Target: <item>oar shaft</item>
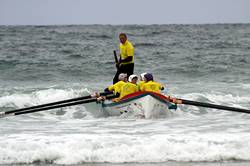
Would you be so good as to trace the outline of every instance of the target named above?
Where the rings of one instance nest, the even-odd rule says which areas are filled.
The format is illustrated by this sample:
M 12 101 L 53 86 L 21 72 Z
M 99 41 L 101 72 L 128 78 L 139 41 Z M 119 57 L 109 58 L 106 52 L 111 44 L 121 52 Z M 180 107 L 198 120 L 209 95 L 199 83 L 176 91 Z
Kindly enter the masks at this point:
M 97 98 L 89 98 L 91 99 L 86 99 L 82 101 L 79 101 L 70 103 L 55 105 L 56 106 L 51 106 L 43 108 L 39 108 L 31 110 L 19 112 L 14 113 L 14 115 L 19 115 L 24 114 L 37 112 L 42 111 L 53 109 L 66 107 L 76 105 L 87 103 L 93 102 L 97 101 Z
M 44 104 L 35 106 L 33 106 L 25 108 L 18 109 L 9 111 L 6 111 L 6 114 L 9 114 L 22 111 L 34 109 L 39 108 L 50 106 L 64 103 L 75 101 L 82 100 L 86 99 L 91 98 L 91 95 L 87 96 L 86 96 L 72 99 L 64 100 L 51 103 Z
M 75 101 L 83 100 L 88 99 L 94 97 L 90 95 L 86 96 L 85 96 L 71 99 L 59 101 L 51 103 L 44 104 L 30 107 L 18 109 L 9 111 L 6 111 L 5 114 L 11 114 L 17 112 L 21 112 L 27 110 L 32 110 L 34 109 L 46 107 L 60 104 L 67 103 Z M 102 96 L 103 95 L 107 95 L 113 92 L 104 92 L 99 94 Z
M 0 112 L 0 118 L 2 118 L 8 116 L 12 116 L 31 113 L 42 111 L 53 109 L 66 107 L 76 105 L 88 103 L 93 102 L 95 102 L 99 100 L 96 98 L 90 98 L 88 99 L 87 99 L 80 101 L 68 103 L 62 104 L 51 106 L 50 106 L 39 108 L 23 111 L 17 112 L 12 113 Z M 106 99 L 111 99 L 116 97 L 118 96 L 111 94 L 113 95 L 107 95 Z
M 115 62 L 117 65 L 118 61 L 116 50 L 114 50 L 113 52 L 114 54 Z
M 238 108 L 226 106 L 214 104 L 200 102 L 188 100 L 182 99 L 176 99 L 176 103 L 179 104 L 183 104 L 197 106 L 209 108 L 212 108 L 225 110 L 237 112 L 246 113 L 250 114 L 250 110 Z

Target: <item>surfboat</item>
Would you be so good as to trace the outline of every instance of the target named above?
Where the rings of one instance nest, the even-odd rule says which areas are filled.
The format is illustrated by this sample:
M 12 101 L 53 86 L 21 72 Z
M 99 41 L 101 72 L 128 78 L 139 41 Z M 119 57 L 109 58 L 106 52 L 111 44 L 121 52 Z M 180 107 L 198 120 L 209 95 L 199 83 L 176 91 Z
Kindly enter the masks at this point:
M 177 105 L 168 101 L 166 96 L 157 93 L 151 92 L 138 92 L 131 94 L 124 97 L 118 102 L 113 102 L 110 100 L 105 100 L 105 101 L 101 103 L 103 112 L 108 116 L 119 116 L 123 114 L 141 117 L 144 118 L 156 118 L 165 117 L 172 114 L 177 109 Z

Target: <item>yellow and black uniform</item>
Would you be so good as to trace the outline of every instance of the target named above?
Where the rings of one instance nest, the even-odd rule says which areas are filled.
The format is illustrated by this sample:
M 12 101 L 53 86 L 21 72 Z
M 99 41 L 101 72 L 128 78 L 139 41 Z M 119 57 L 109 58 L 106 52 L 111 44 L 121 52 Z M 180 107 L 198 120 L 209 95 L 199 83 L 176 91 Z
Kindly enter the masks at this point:
M 124 44 L 120 43 L 120 58 L 119 62 L 120 66 L 119 66 L 116 74 L 113 80 L 113 84 L 116 84 L 114 83 L 118 82 L 118 77 L 120 73 L 126 73 L 128 77 L 133 74 L 134 68 L 134 48 L 131 42 L 127 40 L 126 41 Z
M 120 81 L 114 84 L 115 85 L 110 85 L 108 88 L 109 91 L 114 91 L 114 93 L 116 96 L 118 92 L 120 95 L 121 91 L 121 87 L 126 83 L 124 81 Z
M 145 83 L 145 81 L 139 81 L 138 86 L 140 91 L 142 91 L 142 88 Z
M 121 59 L 123 60 L 129 57 L 132 57 L 131 60 L 123 62 L 122 60 L 121 63 L 123 65 L 134 63 L 134 48 L 131 42 L 127 40 L 124 44 L 120 43 L 120 49 Z
M 139 90 L 137 85 L 129 82 L 125 83 L 121 88 L 120 99 L 125 96 L 132 93 L 138 92 Z
M 152 81 L 147 81 L 149 82 L 144 83 L 141 88 L 141 91 L 149 91 L 159 93 L 161 93 L 161 91 L 163 88 L 163 87 L 160 83 Z

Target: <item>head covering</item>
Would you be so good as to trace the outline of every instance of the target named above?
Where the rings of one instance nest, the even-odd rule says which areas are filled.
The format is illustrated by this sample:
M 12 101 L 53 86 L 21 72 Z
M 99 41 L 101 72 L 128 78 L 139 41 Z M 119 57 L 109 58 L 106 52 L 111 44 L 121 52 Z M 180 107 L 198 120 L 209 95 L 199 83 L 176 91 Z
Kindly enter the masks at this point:
M 126 73 L 123 73 L 119 74 L 119 75 L 118 79 L 124 81 L 125 79 L 126 77 L 127 79 L 127 74 Z
M 141 74 L 140 75 L 140 79 L 143 81 L 145 81 L 145 75 L 148 73 L 143 73 Z
M 133 74 L 134 75 L 130 75 L 128 81 L 131 82 L 132 82 L 133 77 L 134 78 L 138 78 L 138 76 Z
M 148 81 L 153 81 L 153 75 L 150 73 L 145 74 L 144 76 L 147 82 Z

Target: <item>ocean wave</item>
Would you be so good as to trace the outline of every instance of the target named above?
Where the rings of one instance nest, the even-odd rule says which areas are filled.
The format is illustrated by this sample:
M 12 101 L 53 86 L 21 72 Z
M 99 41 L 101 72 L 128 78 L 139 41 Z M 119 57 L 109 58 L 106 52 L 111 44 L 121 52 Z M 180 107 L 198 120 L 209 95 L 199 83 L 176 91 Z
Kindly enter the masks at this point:
M 100 70 L 100 65 L 105 64 L 107 59 L 113 60 L 112 50 L 119 46 L 119 40 L 113 36 L 118 35 L 121 29 L 128 34 L 129 39 L 135 46 L 135 70 L 143 71 L 152 70 L 152 72 L 162 75 L 168 72 L 174 76 L 169 79 L 182 79 L 183 76 L 190 78 L 197 77 L 214 79 L 214 75 L 223 81 L 227 80 L 234 80 L 240 82 L 247 82 L 250 60 L 247 51 L 249 47 L 247 44 L 249 39 L 245 36 L 249 36 L 249 24 L 241 25 L 235 25 L 152 25 L 148 26 L 142 25 L 114 26 L 97 25 L 81 26 L 48 26 L 42 27 L 20 26 L 5 28 L 1 33 L 6 35 L 3 43 L 0 43 L 0 47 L 4 48 L 0 52 L 2 58 L 0 63 L 2 71 L 6 73 L 2 79 L 10 82 L 14 78 L 27 78 L 28 73 L 24 71 L 28 66 L 33 75 L 38 75 L 38 77 L 32 76 L 27 79 L 45 83 L 50 79 L 53 81 L 59 77 L 59 81 L 75 80 L 79 80 L 79 74 L 74 74 L 75 70 L 68 70 L 73 66 L 77 66 L 82 72 L 82 78 L 88 81 L 88 77 L 94 73 L 97 79 L 102 80 L 108 77 L 112 80 L 113 75 L 108 75 L 115 73 L 114 65 L 106 65 L 98 78 L 97 75 Z M 100 39 L 112 39 L 105 42 L 100 43 Z M 49 74 L 52 76 L 44 79 L 45 74 Z M 23 79 L 15 79 L 15 81 L 23 81 Z M 17 37 L 9 35 L 14 33 Z M 69 63 L 73 64 L 69 67 Z
M 240 88 L 241 87 L 244 89 L 250 89 L 250 84 L 240 84 Z
M 95 163 L 160 163 L 169 161 L 188 162 L 204 162 L 227 161 L 250 161 L 250 145 L 245 143 L 250 141 L 250 135 L 247 133 L 242 133 L 237 135 L 222 133 L 211 133 L 205 134 L 192 133 L 188 134 L 173 134 L 165 135 L 157 134 L 147 137 L 135 135 L 108 135 L 104 134 L 100 135 L 92 134 L 72 134 L 60 136 L 55 136 L 28 134 L 22 134 L 0 137 L 0 164 L 29 164 L 34 163 L 57 164 L 72 164 Z
M 102 35 L 95 34 L 91 34 L 93 35 L 89 35 L 88 37 L 96 39 L 112 39 L 112 37 L 107 35 L 101 34 Z
M 162 46 L 160 44 L 154 43 L 135 43 L 134 46 L 137 47 L 153 47 Z
M 21 63 L 22 63 L 22 61 L 17 59 L 14 59 L 13 57 L 13 59 L 7 56 L 8 57 L 6 57 L 2 59 L 0 59 L 0 65 L 4 65 L 2 66 L 7 65 L 5 66 L 12 65 L 17 65 Z
M 220 106 L 231 107 L 248 110 L 249 110 L 250 113 L 250 95 L 247 95 L 249 94 L 239 96 L 239 95 L 228 94 L 216 92 L 212 92 L 208 93 L 209 92 L 206 92 L 202 93 L 190 93 L 184 94 L 170 95 L 173 97 L 179 98 L 181 99 L 188 100 L 201 103 L 205 103 L 212 104 Z M 213 107 L 205 107 L 189 105 L 184 104 L 180 104 L 178 109 L 179 111 L 187 113 L 192 116 L 197 115 L 198 117 L 203 116 L 208 116 L 207 118 L 208 119 L 212 120 L 213 119 L 215 115 L 223 119 L 226 117 L 231 116 L 239 116 L 240 120 L 244 114 L 240 113 L 236 111 L 220 109 L 217 108 L 217 106 Z M 249 116 L 245 116 L 246 119 L 249 119 Z M 211 116 L 211 119 L 208 117 Z
M 250 95 L 244 95 L 246 96 L 240 95 L 242 96 L 236 95 L 234 95 L 229 93 L 227 94 L 219 92 L 215 92 L 211 91 L 209 94 L 209 92 L 201 93 L 190 93 L 179 95 L 177 96 L 184 96 L 184 97 L 196 100 L 199 100 L 203 102 L 213 102 L 218 104 L 227 103 L 231 104 L 238 103 L 250 103 Z M 246 85 L 247 87 L 247 84 Z
M 34 106 L 54 102 L 69 99 L 75 98 L 80 96 L 84 96 L 85 93 L 87 95 L 92 92 L 86 88 L 74 89 L 70 88 L 66 89 L 48 88 L 50 89 L 34 90 L 26 92 L 25 91 L 13 92 L 13 94 L 8 94 L 0 97 L 0 105 L 1 111 L 7 111 L 6 108 L 10 110 L 17 109 Z M 249 109 L 245 107 L 248 106 L 250 102 L 250 96 L 248 95 L 242 96 L 230 94 L 225 94 L 216 92 L 212 93 L 204 92 L 206 93 L 191 93 L 172 95 L 170 96 L 188 100 L 214 104 L 234 107 L 238 108 Z M 202 107 L 198 107 L 195 110 L 191 105 L 191 107 L 179 105 L 180 107 L 179 111 L 190 112 L 197 112 L 203 113 L 201 112 L 207 113 L 207 110 L 211 110 L 209 108 L 203 109 Z M 81 106 L 85 109 L 88 109 L 83 111 L 91 112 L 93 116 L 98 117 L 100 116 L 100 110 L 97 110 L 96 104 L 95 104 Z M 67 111 L 72 112 L 78 112 L 80 107 L 76 106 L 69 109 L 68 108 L 58 109 L 54 111 L 56 115 L 64 115 Z M 224 115 L 223 110 L 215 114 L 220 115 L 220 112 Z
M 0 108 L 18 109 L 28 107 L 44 104 L 59 101 L 68 99 L 75 98 L 81 94 L 86 94 L 86 95 L 90 92 L 87 88 L 79 89 L 75 90 L 70 88 L 68 89 L 58 89 L 51 88 L 47 89 L 41 90 L 36 90 L 29 92 L 21 92 L 5 95 L 7 96 L 1 96 L 0 99 Z
M 64 49 L 60 51 L 62 53 L 67 55 L 70 54 L 74 53 L 74 50 L 66 49 Z
M 84 56 L 80 54 L 72 54 L 68 56 L 69 59 L 73 58 L 74 59 L 83 58 Z

